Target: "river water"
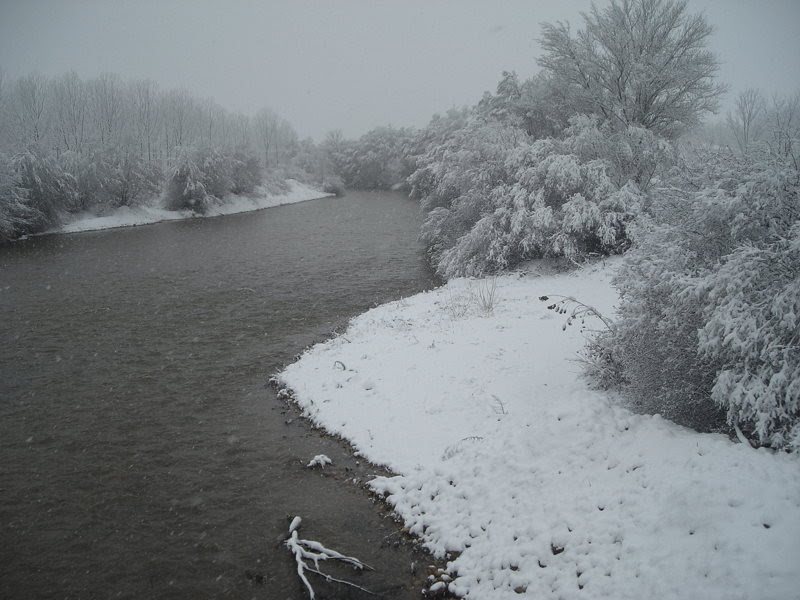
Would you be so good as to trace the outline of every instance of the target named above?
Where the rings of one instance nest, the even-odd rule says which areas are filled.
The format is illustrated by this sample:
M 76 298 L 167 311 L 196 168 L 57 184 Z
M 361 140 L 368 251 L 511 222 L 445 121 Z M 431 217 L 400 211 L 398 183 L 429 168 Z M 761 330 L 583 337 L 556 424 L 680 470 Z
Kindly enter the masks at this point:
M 427 564 L 361 484 L 379 470 L 352 457 L 344 444 L 314 431 L 264 383 L 306 347 L 345 326 L 348 318 L 374 305 L 436 285 L 416 238 L 419 218 L 416 205 L 397 193 L 351 193 L 344 198 L 316 200 L 252 213 L 90 233 L 38 237 L 0 248 L 0 598 L 303 598 L 290 555 L 281 544 L 292 515 L 304 517 L 301 534 L 371 563 L 375 573 L 336 572 L 389 598 L 418 598 L 424 569 L 412 575 L 411 562 Z M 363 598 L 365 594 L 329 584 L 318 584 L 322 597 Z M 335 462 L 323 471 L 303 468 L 318 453 L 328 454 Z

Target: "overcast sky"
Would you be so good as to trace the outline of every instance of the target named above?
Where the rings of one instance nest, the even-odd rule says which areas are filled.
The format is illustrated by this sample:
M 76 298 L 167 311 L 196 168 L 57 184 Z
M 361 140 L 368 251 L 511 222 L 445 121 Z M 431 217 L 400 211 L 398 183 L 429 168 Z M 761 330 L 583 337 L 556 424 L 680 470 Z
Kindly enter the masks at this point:
M 580 25 L 579 13 L 590 8 L 590 0 L 496 0 L 492 1 L 376 0 L 283 1 L 191 0 L 0 0 L 0 66 L 8 77 L 35 72 L 51 76 L 74 70 L 87 79 L 107 70 L 129 78 L 153 78 L 164 88 L 185 87 L 201 97 L 211 97 L 228 109 L 252 113 L 266 104 L 291 121 L 301 136 L 320 138 L 329 129 L 340 128 L 350 138 L 378 125 L 423 126 L 433 113 L 477 102 L 484 90 L 493 90 L 502 70 L 515 70 L 523 78 L 537 72 L 539 23 L 564 19 Z M 703 11 L 717 30 L 711 47 L 723 62 L 720 76 L 735 92 L 751 86 L 781 94 L 800 89 L 800 0 L 689 0 L 691 12 Z

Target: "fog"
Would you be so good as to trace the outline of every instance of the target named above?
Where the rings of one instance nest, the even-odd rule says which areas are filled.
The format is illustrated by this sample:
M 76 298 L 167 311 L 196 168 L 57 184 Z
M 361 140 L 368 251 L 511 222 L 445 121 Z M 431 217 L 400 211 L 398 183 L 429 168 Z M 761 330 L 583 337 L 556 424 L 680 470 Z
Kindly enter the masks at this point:
M 493 89 L 503 70 L 515 70 L 524 79 L 537 71 L 539 22 L 565 20 L 578 27 L 581 12 L 591 8 L 589 0 L 474 2 L 380 2 L 358 1 L 317 2 L 101 1 L 44 1 L 16 2 L 7 0 L 0 5 L 0 66 L 9 78 L 33 72 L 51 76 L 74 70 L 85 79 L 110 71 L 127 78 L 152 78 L 164 88 L 184 87 L 198 96 L 213 98 L 228 109 L 252 114 L 266 104 L 293 123 L 300 135 L 319 139 L 330 129 L 339 128 L 350 138 L 378 125 L 423 126 L 433 113 L 476 102 L 484 91 Z M 722 107 L 739 91 L 752 86 L 769 93 L 786 93 L 800 87 L 800 4 L 794 0 L 690 0 L 690 11 L 703 11 L 717 29 L 711 45 L 722 61 L 720 76 L 732 89 Z

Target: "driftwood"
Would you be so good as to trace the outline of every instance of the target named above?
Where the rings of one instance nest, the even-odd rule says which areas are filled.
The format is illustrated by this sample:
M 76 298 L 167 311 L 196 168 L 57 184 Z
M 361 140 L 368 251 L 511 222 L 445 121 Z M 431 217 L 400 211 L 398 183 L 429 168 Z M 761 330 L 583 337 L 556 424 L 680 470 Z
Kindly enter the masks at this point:
M 336 560 L 351 565 L 354 569 L 361 570 L 365 569 L 374 570 L 368 565 L 356 558 L 343 555 L 338 552 L 327 548 L 317 541 L 300 539 L 298 535 L 298 530 L 302 520 L 299 516 L 295 516 L 289 527 L 290 536 L 285 542 L 286 547 L 293 553 L 297 566 L 297 573 L 307 590 L 310 600 L 315 600 L 315 592 L 307 577 L 305 572 L 314 573 L 323 577 L 326 581 L 338 583 L 352 587 L 371 595 L 376 595 L 367 589 L 349 581 L 333 577 L 321 571 L 319 563 L 325 560 Z

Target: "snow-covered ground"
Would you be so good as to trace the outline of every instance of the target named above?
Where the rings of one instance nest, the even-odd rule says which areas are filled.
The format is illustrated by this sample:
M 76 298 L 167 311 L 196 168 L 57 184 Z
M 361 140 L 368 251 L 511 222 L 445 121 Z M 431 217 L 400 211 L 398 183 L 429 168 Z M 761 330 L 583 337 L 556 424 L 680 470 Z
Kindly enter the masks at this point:
M 312 348 L 279 376 L 311 420 L 350 440 L 360 454 L 392 468 L 399 476 L 375 479 L 370 485 L 391 503 L 410 529 L 436 556 L 449 556 L 450 590 L 470 598 L 613 599 L 738 599 L 783 600 L 800 597 L 800 458 L 751 449 L 719 435 L 699 434 L 654 416 L 639 416 L 613 404 L 606 394 L 589 389 L 574 358 L 584 342 L 578 324 L 561 331 L 566 317 L 547 309 L 539 295 L 570 294 L 610 314 L 617 297 L 609 282 L 615 261 L 563 275 L 532 272 L 497 278 L 494 307 L 487 307 L 492 283 L 459 279 L 432 291 L 375 308 L 354 320 L 345 334 Z
M 103 216 L 97 216 L 89 213 L 75 215 L 74 220 L 46 233 L 71 233 L 148 224 L 171 220 L 194 218 L 198 216 L 190 211 L 171 211 L 153 206 L 142 206 L 134 208 L 123 207 Z M 219 203 L 211 205 L 208 211 L 203 217 L 211 217 L 253 211 L 276 206 L 326 197 L 333 195 L 321 192 L 295 180 L 287 180 L 290 188 L 286 194 L 271 195 L 263 188 L 257 189 L 252 196 L 229 196 Z

